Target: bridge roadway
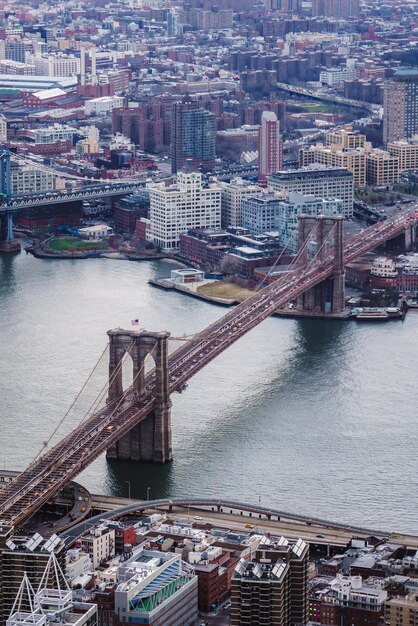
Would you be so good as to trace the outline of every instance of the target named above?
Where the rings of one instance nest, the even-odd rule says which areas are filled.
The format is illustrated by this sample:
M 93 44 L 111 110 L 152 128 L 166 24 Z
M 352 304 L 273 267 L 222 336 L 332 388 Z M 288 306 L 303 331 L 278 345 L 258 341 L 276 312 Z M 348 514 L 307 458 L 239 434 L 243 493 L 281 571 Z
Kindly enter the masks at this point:
M 286 83 L 279 82 L 277 84 L 277 88 L 283 91 L 310 98 L 322 101 L 360 109 L 369 110 L 371 113 L 378 114 L 381 108 L 379 105 L 374 104 L 331 94 L 321 93 L 301 87 L 290 85 Z
M 133 181 L 95 185 L 90 185 L 62 193 L 58 191 L 43 193 L 38 193 L 11 197 L 8 204 L 4 203 L 0 205 L 0 215 L 5 213 L 16 212 L 20 210 L 42 206 L 46 206 L 68 202 L 97 199 L 125 195 L 144 187 L 146 182 L 142 181 Z
M 0 521 L 5 525 L 19 526 L 89 464 L 151 412 L 154 408 L 155 371 L 146 376 L 144 394 L 138 398 L 134 398 L 129 389 L 118 406 L 108 405 L 88 418 L 62 440 L 20 474 L 18 478 L 4 488 L 1 493 L 0 510 Z M 169 389 L 171 393 L 182 387 L 188 380 L 219 354 L 275 311 L 332 275 L 333 271 L 333 255 L 332 250 L 322 261 L 316 259 L 302 267 L 297 267 L 252 296 L 198 334 L 190 341 L 169 356 Z M 345 263 L 404 232 L 406 227 L 417 220 L 415 205 L 393 219 L 379 223 L 348 239 L 344 247 Z

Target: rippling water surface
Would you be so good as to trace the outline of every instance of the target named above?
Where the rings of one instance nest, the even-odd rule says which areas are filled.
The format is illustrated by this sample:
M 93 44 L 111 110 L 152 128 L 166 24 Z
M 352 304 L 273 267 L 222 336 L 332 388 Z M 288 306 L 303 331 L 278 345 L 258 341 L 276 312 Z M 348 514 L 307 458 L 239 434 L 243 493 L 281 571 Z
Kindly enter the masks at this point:
M 268 319 L 192 378 L 186 393 L 173 395 L 173 434 L 174 462 L 168 466 L 134 465 L 118 462 L 108 463 L 103 455 L 82 473 L 80 479 L 91 491 L 127 495 L 130 480 L 132 496 L 143 497 L 150 486 L 150 497 L 190 495 L 223 496 L 364 525 L 417 532 L 417 496 L 418 314 L 411 312 L 403 323 L 348 323 Z M 150 330 L 169 330 L 174 336 L 199 330 L 225 313 L 225 309 L 148 286 L 150 277 L 167 276 L 172 266 L 168 263 L 135 263 L 113 260 L 49 261 L 23 254 L 0 257 L 0 462 L 9 468 L 22 469 L 34 457 L 69 408 L 106 346 L 106 329 L 130 326 L 131 318 L 140 318 L 140 325 Z M 58 431 L 59 437 L 75 425 L 106 381 L 107 362 L 104 354 L 89 385 Z

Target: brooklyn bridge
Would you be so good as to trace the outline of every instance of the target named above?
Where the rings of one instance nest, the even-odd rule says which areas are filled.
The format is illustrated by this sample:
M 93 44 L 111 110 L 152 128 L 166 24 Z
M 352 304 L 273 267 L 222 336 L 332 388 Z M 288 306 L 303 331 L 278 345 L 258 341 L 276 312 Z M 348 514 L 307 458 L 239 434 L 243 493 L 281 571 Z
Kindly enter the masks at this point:
M 268 317 L 291 302 L 296 303 L 296 310 L 310 310 L 328 303 L 331 313 L 337 314 L 344 309 L 345 265 L 359 256 L 390 240 L 401 236 L 415 242 L 418 214 L 416 208 L 406 210 L 391 220 L 386 220 L 344 240 L 344 219 L 339 217 L 301 217 L 298 226 L 298 253 L 277 279 L 274 272 L 257 292 L 199 333 L 193 336 L 179 348 L 170 354 L 168 348 L 169 332 L 155 332 L 115 329 L 109 331 L 109 373 L 107 402 L 104 407 L 86 418 L 69 434 L 50 449 L 46 446 L 32 463 L 1 491 L 0 508 L 0 522 L 3 531 L 11 527 L 19 527 L 95 459 L 106 451 L 109 458 L 166 463 L 172 459 L 171 429 L 171 394 L 182 389 L 191 378 L 218 355 Z M 123 389 L 122 362 L 128 356 L 133 360 L 133 379 L 128 388 Z M 146 363 L 153 360 L 154 366 L 147 374 Z

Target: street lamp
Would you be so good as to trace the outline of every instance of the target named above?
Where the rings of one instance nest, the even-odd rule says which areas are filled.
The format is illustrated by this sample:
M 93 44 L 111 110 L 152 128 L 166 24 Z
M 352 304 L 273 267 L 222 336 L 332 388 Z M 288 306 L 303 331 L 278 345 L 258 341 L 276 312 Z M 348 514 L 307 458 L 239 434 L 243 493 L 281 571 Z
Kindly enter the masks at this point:
M 151 487 L 149 485 L 147 488 L 147 495 L 146 499 L 149 500 L 149 496 Z
M 123 481 L 128 484 L 128 497 L 130 500 L 131 496 L 131 482 L 128 480 Z

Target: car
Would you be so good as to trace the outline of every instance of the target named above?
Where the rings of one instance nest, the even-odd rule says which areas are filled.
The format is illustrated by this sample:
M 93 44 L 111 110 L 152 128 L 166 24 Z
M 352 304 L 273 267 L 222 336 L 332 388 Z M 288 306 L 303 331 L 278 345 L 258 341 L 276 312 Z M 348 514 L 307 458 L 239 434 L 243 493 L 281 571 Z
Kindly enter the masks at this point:
M 223 604 L 223 609 L 225 610 L 229 610 L 227 609 L 231 608 L 231 602 L 229 601 Z
M 82 501 L 82 497 L 80 496 L 79 495 L 77 499 L 79 500 L 77 501 Z
M 201 520 L 204 519 L 200 516 L 194 516 L 194 519 L 197 520 Z
M 80 510 L 81 513 L 85 512 L 86 510 L 85 506 L 84 508 L 83 506 Z
M 88 497 L 84 497 L 84 501 L 87 502 L 89 501 L 89 498 Z
M 319 538 L 323 539 L 326 537 L 322 534 L 317 534 L 316 537 Z
M 254 525 L 250 524 L 245 524 L 245 528 L 252 529 L 254 528 Z

